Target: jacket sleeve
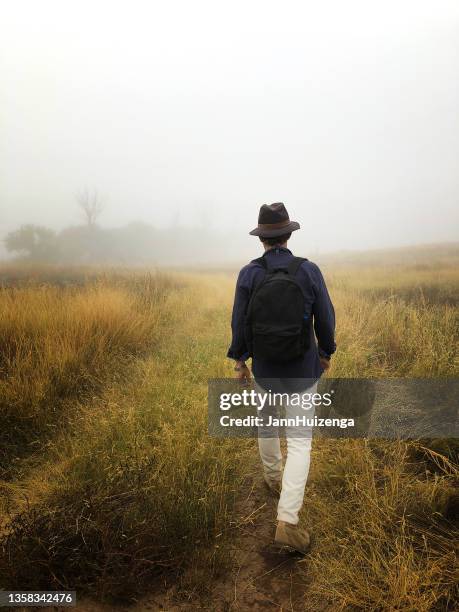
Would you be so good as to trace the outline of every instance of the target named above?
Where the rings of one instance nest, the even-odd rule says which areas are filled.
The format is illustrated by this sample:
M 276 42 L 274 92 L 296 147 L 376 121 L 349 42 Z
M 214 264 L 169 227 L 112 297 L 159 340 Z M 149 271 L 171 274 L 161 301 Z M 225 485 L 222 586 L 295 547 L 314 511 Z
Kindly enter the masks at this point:
M 313 287 L 315 300 L 312 308 L 312 312 L 314 317 L 314 330 L 318 341 L 319 355 L 329 357 L 336 351 L 335 334 L 335 312 L 322 273 L 318 267 L 314 265 L 314 282 Z
M 227 357 L 237 360 L 243 360 L 247 359 L 249 355 L 245 339 L 244 324 L 245 315 L 249 301 L 249 288 L 244 284 L 245 268 L 240 271 L 237 281 L 231 321 L 232 335 L 232 341 L 227 353 Z

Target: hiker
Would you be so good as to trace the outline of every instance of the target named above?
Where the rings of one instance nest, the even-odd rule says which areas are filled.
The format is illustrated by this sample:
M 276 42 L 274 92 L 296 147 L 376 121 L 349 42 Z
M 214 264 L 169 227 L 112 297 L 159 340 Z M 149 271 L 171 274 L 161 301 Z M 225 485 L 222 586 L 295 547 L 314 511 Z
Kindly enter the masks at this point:
M 236 378 L 247 385 L 251 380 L 251 373 L 246 363 L 247 358 L 252 357 L 252 371 L 257 389 L 306 394 L 315 392 L 319 378 L 330 366 L 330 359 L 336 348 L 334 339 L 335 321 L 334 310 L 321 272 L 317 265 L 303 258 L 296 258 L 286 246 L 292 232 L 300 229 L 300 224 L 290 220 L 283 202 L 260 206 L 258 226 L 249 234 L 260 237 L 265 253 L 241 269 L 237 281 L 232 317 L 232 342 L 226 356 L 235 360 Z M 262 426 L 258 427 L 258 444 L 266 484 L 272 493 L 279 496 L 275 544 L 289 546 L 303 554 L 310 546 L 310 536 L 307 530 L 297 527 L 309 470 L 312 435 L 312 428 L 304 427 L 286 428 L 287 452 L 285 467 L 282 474 L 282 456 L 278 431 Z M 314 416 L 314 407 L 302 413 L 309 418 Z M 287 405 L 287 417 L 293 409 Z

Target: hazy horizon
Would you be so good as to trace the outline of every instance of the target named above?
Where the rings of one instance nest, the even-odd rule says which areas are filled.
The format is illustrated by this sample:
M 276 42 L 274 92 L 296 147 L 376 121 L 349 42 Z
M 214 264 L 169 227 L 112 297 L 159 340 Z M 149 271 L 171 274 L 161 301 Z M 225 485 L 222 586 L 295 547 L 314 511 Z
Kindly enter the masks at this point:
M 0 186 L 0 239 L 21 225 L 31 223 L 59 229 L 83 222 L 75 197 L 83 188 L 96 189 L 106 205 L 98 223 L 104 227 L 120 227 L 136 220 L 159 227 L 208 227 L 226 235 L 229 243 L 222 245 L 222 260 L 234 235 L 245 254 L 254 248 L 248 232 L 256 225 L 259 205 L 283 200 L 292 218 L 301 222 L 301 240 L 313 253 L 371 249 L 457 241 L 459 222 L 459 116 L 459 5 L 454 2 L 388 2 L 376 5 L 361 1 L 312 3 L 173 1 L 166 4 L 146 2 L 67 2 L 18 0 L 3 7 L 0 29 L 0 96 L 2 111 Z

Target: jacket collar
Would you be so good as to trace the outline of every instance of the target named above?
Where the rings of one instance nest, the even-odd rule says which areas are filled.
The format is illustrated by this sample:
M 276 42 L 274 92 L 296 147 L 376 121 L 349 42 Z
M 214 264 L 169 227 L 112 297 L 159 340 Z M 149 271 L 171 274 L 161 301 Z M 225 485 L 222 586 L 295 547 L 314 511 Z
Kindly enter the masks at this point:
M 269 254 L 273 253 L 277 255 L 280 253 L 287 253 L 292 254 L 292 253 L 288 248 L 284 247 L 274 246 L 264 252 L 263 257 Z

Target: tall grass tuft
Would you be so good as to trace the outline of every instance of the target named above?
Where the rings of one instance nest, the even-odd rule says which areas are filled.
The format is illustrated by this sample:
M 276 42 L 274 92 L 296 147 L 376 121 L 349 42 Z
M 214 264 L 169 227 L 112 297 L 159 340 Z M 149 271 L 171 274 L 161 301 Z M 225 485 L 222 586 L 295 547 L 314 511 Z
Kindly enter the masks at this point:
M 0 294 L 0 477 L 7 478 L 16 468 L 20 459 L 38 450 L 65 425 L 67 416 L 78 402 L 87 403 L 101 394 L 106 385 L 128 376 L 130 364 L 153 349 L 157 340 L 160 323 L 164 314 L 164 301 L 172 282 L 167 277 L 147 275 L 111 279 L 109 275 L 101 275 L 86 285 L 61 287 L 37 282 L 14 284 L 4 288 Z
M 459 533 L 457 518 L 457 487 L 459 467 L 442 457 L 440 470 L 436 473 L 420 470 L 419 465 L 413 462 L 413 445 L 409 443 L 359 440 L 331 441 L 319 441 L 314 448 L 315 467 L 305 506 L 304 521 L 313 527 L 317 544 L 308 560 L 310 583 L 306 610 L 315 610 L 326 602 L 338 610 L 415 610 L 422 612 L 433 610 L 454 610 L 458 600 L 456 543 Z

